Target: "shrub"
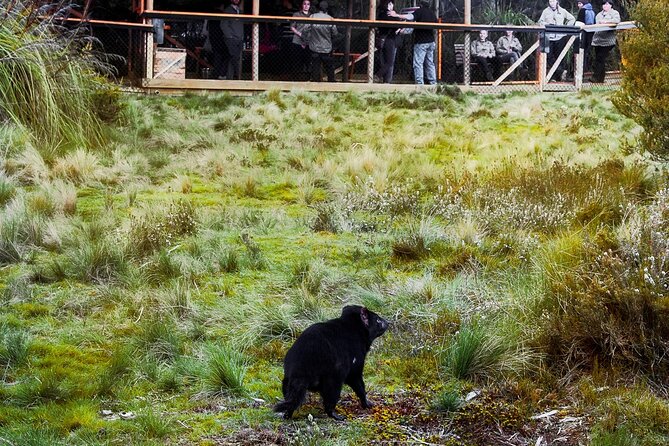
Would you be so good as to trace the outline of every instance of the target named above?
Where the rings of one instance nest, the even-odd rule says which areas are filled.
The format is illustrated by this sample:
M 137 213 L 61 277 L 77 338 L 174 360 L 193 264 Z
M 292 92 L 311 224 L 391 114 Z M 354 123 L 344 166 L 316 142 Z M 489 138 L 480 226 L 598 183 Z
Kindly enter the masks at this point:
M 669 38 L 669 29 L 666 25 L 669 20 L 669 13 L 664 0 L 638 0 L 631 11 L 631 18 L 638 23 L 638 29 L 623 33 L 619 40 L 623 63 L 623 78 L 621 87 L 612 100 L 622 114 L 632 119 L 645 129 L 641 139 L 645 148 L 652 153 L 665 159 L 669 157 L 669 85 L 666 81 L 669 71 L 669 46 L 662 44 L 657 46 L 656 42 L 667 42 Z
M 632 213 L 614 235 L 602 231 L 583 240 L 578 264 L 551 276 L 552 295 L 553 303 L 542 319 L 546 322 L 544 344 L 556 364 L 563 364 L 566 355 L 568 365 L 582 364 L 589 365 L 595 360 L 644 371 L 656 377 L 663 377 L 669 369 L 668 347 L 665 340 L 669 337 L 669 278 L 666 273 L 666 266 L 669 262 L 669 243 L 664 235 L 669 227 L 669 190 L 662 190 L 647 208 Z
M 129 232 L 129 250 L 139 257 L 144 257 L 159 249 L 172 246 L 176 241 L 178 237 L 194 234 L 197 228 L 197 223 L 194 206 L 183 199 L 170 204 L 166 209 L 147 209 L 144 214 L 132 217 Z

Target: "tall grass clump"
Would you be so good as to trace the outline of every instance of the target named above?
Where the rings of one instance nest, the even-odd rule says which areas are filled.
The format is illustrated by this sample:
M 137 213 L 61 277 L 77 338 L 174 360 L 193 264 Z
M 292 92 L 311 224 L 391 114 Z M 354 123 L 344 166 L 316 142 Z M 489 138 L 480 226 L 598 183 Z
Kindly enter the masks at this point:
M 109 72 L 109 67 L 93 49 L 96 43 L 86 32 L 84 27 L 69 29 L 60 25 L 59 19 L 68 14 L 69 7 L 63 3 L 51 4 L 41 7 L 39 2 L 20 0 L 0 3 L 0 15 L 2 22 L 0 29 L 0 119 L 28 128 L 37 145 L 46 149 L 49 155 L 69 146 L 88 146 L 91 142 L 100 143 L 103 139 L 101 116 L 96 113 L 98 98 L 112 89 L 99 74 Z
M 203 371 L 203 381 L 205 393 L 211 395 L 220 395 L 224 394 L 241 395 L 245 393 L 244 381 L 249 365 L 247 360 L 242 353 L 229 346 L 216 346 L 209 349 L 207 361 Z
M 174 321 L 170 318 L 155 317 L 144 321 L 140 327 L 140 332 L 136 339 L 136 344 L 138 348 L 146 353 L 148 357 L 154 359 L 160 363 L 173 363 L 184 351 L 184 340 Z
M 44 227 L 44 220 L 38 215 L 36 215 L 29 210 L 24 196 L 18 196 L 7 205 L 4 210 L 0 211 L 0 264 L 14 263 L 25 261 L 35 248 L 41 245 L 43 237 Z
M 522 375 L 531 368 L 532 355 L 528 352 L 512 334 L 506 333 L 496 324 L 484 324 L 478 320 L 463 325 L 453 338 L 451 343 L 446 350 L 443 359 L 443 366 L 446 372 L 451 376 L 458 379 L 490 379 L 502 375 Z
M 0 324 L 0 367 L 5 368 L 15 368 L 21 366 L 27 358 L 31 344 L 31 337 L 25 332 L 11 327 L 5 324 Z

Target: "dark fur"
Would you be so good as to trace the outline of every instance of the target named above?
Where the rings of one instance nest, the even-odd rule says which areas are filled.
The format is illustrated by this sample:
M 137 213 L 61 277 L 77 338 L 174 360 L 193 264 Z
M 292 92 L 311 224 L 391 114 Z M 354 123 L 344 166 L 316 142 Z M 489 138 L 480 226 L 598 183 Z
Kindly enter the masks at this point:
M 284 362 L 284 376 L 282 384 L 284 400 L 274 407 L 274 412 L 283 412 L 286 419 L 291 418 L 293 413 L 304 401 L 307 390 L 317 392 L 321 395 L 326 415 L 337 419 L 343 419 L 335 411 L 335 406 L 339 400 L 343 384 L 349 385 L 359 398 L 363 408 L 370 407 L 366 394 L 363 378 L 363 370 L 366 356 L 374 339 L 382 335 L 388 327 L 388 322 L 374 313 L 361 306 L 345 306 L 340 317 L 308 327 L 297 339 L 286 355 Z

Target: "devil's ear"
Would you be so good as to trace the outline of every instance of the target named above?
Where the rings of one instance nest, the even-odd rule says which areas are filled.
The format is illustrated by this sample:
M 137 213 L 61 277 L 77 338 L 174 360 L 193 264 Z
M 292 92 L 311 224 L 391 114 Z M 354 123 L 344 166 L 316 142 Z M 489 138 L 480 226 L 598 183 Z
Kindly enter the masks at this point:
M 368 310 L 364 307 L 362 307 L 360 311 L 361 321 L 362 319 L 363 324 L 365 327 L 369 327 L 369 315 Z

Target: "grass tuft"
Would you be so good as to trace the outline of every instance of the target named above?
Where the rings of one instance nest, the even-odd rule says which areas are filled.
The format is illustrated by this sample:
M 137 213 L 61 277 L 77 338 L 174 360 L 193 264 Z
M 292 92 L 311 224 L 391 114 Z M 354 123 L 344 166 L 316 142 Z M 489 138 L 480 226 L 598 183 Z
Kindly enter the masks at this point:
M 204 391 L 210 395 L 222 395 L 226 394 L 241 395 L 245 393 L 244 380 L 248 370 L 248 361 L 242 353 L 228 346 L 214 346 L 209 349 L 207 353 L 207 360 L 202 372 L 203 378 Z

